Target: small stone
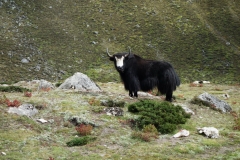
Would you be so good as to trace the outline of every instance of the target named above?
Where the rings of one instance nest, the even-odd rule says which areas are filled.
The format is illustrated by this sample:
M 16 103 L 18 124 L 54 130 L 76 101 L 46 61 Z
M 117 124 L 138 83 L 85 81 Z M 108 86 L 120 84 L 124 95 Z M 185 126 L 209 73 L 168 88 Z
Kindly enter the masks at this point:
M 5 152 L 1 152 L 2 155 L 6 156 L 6 153 Z
M 43 123 L 47 123 L 48 121 L 44 119 L 40 118 L 42 119 L 37 119 L 37 121 Z
M 187 130 L 183 129 L 184 130 L 181 130 L 173 136 L 174 138 L 185 137 L 189 136 L 190 134 L 191 133 Z
M 25 58 L 24 57 L 21 61 L 21 63 L 29 63 L 29 60 Z
M 99 42 L 92 41 L 91 43 L 93 44 L 97 44 Z
M 98 34 L 100 32 L 97 31 L 93 31 L 94 34 Z

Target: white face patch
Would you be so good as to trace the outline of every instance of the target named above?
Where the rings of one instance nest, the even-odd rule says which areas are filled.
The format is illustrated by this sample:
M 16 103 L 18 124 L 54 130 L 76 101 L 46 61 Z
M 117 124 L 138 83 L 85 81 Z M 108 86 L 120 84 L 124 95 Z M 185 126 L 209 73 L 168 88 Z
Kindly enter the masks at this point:
M 115 57 L 116 61 L 116 66 L 119 67 L 123 67 L 124 56 L 121 56 L 121 58 Z

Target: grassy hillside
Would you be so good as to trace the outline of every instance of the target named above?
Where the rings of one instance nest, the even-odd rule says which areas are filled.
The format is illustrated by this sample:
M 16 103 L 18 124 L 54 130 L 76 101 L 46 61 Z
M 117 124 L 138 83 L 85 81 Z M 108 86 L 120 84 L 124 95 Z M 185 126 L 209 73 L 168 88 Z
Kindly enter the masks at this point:
M 104 92 L 98 93 L 85 93 L 72 90 L 66 90 L 60 91 L 55 89 L 47 92 L 43 90 L 37 91 L 37 84 L 32 84 L 25 82 L 15 84 L 32 90 L 32 97 L 26 97 L 22 92 L 0 92 L 0 124 L 0 159 L 21 160 L 31 159 L 48 160 L 111 160 L 148 159 L 154 160 L 165 159 L 177 160 L 181 159 L 190 160 L 194 159 L 199 160 L 207 160 L 211 159 L 218 160 L 235 160 L 240 159 L 240 131 L 234 129 L 237 125 L 240 130 L 240 110 L 239 106 L 240 90 L 239 86 L 205 84 L 201 87 L 197 87 L 187 84 L 181 85 L 174 94 L 176 98 L 175 104 L 188 107 L 196 113 L 183 125 L 178 125 L 174 133 L 168 134 L 158 134 L 156 138 L 147 142 L 132 137 L 135 130 L 130 124 L 131 120 L 137 116 L 127 111 L 128 105 L 142 99 L 153 99 L 162 103 L 164 97 L 159 96 L 149 97 L 139 96 L 139 99 L 130 99 L 122 84 L 118 83 L 98 83 Z M 74 116 L 80 117 L 83 122 L 88 122 L 95 124 L 90 136 L 96 137 L 96 140 L 87 144 L 82 146 L 68 147 L 66 143 L 77 137 L 82 137 L 77 132 L 74 125 L 69 120 Z M 191 103 L 191 100 L 203 92 L 207 92 L 228 103 L 233 109 L 234 113 L 221 113 L 203 105 Z M 26 116 L 19 116 L 15 114 L 11 114 L 7 112 L 9 107 L 2 100 L 4 95 L 11 101 L 17 100 L 22 103 L 31 103 L 39 109 L 38 113 L 30 118 Z M 123 116 L 110 116 L 102 111 L 104 107 L 98 102 L 109 100 L 115 102 L 120 101 L 126 103 L 123 108 L 124 112 Z M 198 127 L 216 127 L 219 131 L 220 137 L 216 139 L 211 139 L 197 133 Z M 191 132 L 188 137 L 176 138 L 171 137 L 181 129 L 185 129 Z M 41 117 L 49 122 L 42 124 L 37 121 Z M 229 99 L 223 99 L 223 94 L 231 95 Z
M 108 59 L 105 53 L 107 47 L 111 53 L 126 51 L 129 45 L 133 52 L 140 55 L 145 58 L 169 61 L 175 67 L 183 82 L 187 82 L 195 80 L 208 80 L 220 83 L 239 83 L 240 73 L 239 59 L 240 53 L 240 16 L 239 1 L 230 0 L 220 0 L 217 2 L 213 0 L 180 0 L 176 1 L 168 0 L 164 1 L 154 0 L 148 0 L 144 1 L 134 0 L 129 1 L 123 0 L 83 0 L 79 1 L 75 0 L 70 0 L 66 1 L 60 0 L 54 1 L 34 0 L 30 1 L 14 0 L 6 0 L 0 2 L 0 23 L 2 24 L 0 30 L 0 53 L 1 57 L 0 62 L 0 82 L 7 82 L 23 80 L 40 79 L 44 79 L 58 81 L 67 77 L 78 71 L 88 74 L 94 81 L 119 81 L 117 73 Z M 22 63 L 23 58 L 28 59 L 29 63 Z

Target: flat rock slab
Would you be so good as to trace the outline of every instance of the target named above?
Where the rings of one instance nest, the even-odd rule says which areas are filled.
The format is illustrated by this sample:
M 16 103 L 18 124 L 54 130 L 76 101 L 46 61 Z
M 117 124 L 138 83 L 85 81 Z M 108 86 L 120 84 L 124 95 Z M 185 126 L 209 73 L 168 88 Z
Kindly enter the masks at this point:
M 219 110 L 225 113 L 228 112 L 232 111 L 232 109 L 229 104 L 224 101 L 221 100 L 212 95 L 207 93 L 204 93 L 200 95 L 197 97 L 201 100 L 210 104 L 211 108 L 218 110 Z
M 23 104 L 18 107 L 9 107 L 8 113 L 14 113 L 18 115 L 25 115 L 29 117 L 34 115 L 38 113 L 38 110 L 31 104 Z
M 86 75 L 82 73 L 78 72 L 76 73 L 72 76 L 66 79 L 58 88 L 61 89 L 75 89 L 81 91 L 86 91 L 99 92 L 101 91 L 100 87 L 99 87 Z

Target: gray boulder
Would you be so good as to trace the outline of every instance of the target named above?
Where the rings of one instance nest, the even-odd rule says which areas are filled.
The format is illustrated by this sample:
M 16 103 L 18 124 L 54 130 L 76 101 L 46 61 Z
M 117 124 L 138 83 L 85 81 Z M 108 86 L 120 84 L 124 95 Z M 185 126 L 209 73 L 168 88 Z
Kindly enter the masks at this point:
M 42 79 L 39 81 L 35 81 L 39 83 L 39 84 L 38 90 L 45 89 L 49 89 L 47 88 L 52 89 L 54 88 L 54 85 L 52 83 Z
M 66 79 L 64 83 L 62 83 L 59 87 L 59 89 L 75 89 L 81 91 L 86 91 L 99 92 L 101 91 L 100 87 L 99 87 L 86 75 L 82 73 L 78 72 L 77 71 L 74 75 Z
M 24 115 L 29 117 L 34 115 L 38 113 L 38 110 L 31 104 L 26 104 L 28 103 L 24 104 L 23 104 L 18 107 L 9 107 L 8 113 L 14 113 L 18 115 Z
M 225 113 L 228 112 L 232 111 L 232 109 L 229 104 L 226 103 L 226 102 L 219 99 L 212 95 L 205 92 L 205 93 L 202 94 L 197 97 L 202 101 L 207 103 L 211 105 L 209 106 L 214 109 L 219 110 Z

